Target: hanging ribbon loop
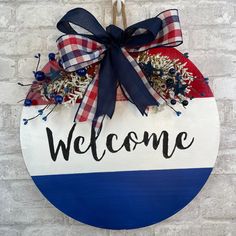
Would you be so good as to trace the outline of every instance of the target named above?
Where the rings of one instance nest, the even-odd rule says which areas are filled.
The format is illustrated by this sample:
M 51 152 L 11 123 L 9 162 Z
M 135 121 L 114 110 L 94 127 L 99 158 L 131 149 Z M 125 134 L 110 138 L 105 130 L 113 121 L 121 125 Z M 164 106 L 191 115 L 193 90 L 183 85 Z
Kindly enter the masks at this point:
M 58 48 L 61 55 L 62 63 L 65 70 L 70 71 L 74 71 L 94 63 L 100 61 L 100 68 L 98 74 L 88 88 L 80 105 L 77 114 L 78 121 L 93 120 L 98 121 L 100 117 L 109 116 L 111 119 L 114 112 L 116 99 L 116 89 L 118 84 L 122 87 L 123 91 L 143 115 L 147 107 L 154 105 L 159 106 L 156 93 L 149 84 L 143 73 L 134 59 L 128 54 L 131 52 L 139 52 L 147 50 L 151 48 L 163 46 L 179 46 L 182 42 L 182 34 L 179 21 L 178 12 L 174 9 L 163 12 L 156 17 L 151 18 L 135 24 L 123 30 L 114 25 L 110 25 L 105 30 L 91 13 L 81 8 L 77 8 L 70 11 L 58 22 L 57 26 L 60 31 L 67 34 L 58 38 Z M 78 33 L 72 28 L 71 23 L 81 27 L 91 33 L 86 34 Z

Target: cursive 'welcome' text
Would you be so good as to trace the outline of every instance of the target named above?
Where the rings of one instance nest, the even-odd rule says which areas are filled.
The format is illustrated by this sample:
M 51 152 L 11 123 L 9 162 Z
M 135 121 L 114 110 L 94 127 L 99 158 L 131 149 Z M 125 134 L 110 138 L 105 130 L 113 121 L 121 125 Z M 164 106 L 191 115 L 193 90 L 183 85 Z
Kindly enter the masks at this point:
M 155 150 L 162 148 L 163 157 L 167 159 L 172 157 L 176 149 L 184 150 L 190 148 L 194 141 L 194 137 L 189 140 L 187 132 L 181 132 L 177 134 L 174 145 L 170 148 L 169 141 L 169 133 L 164 130 L 158 135 L 155 133 L 150 133 L 144 130 L 142 137 L 138 137 L 137 133 L 133 131 L 128 132 L 124 139 L 119 143 L 123 143 L 118 147 L 114 144 L 121 140 L 120 139 L 117 134 L 113 133 L 108 134 L 105 140 L 106 144 L 104 148 L 97 147 L 97 140 L 99 139 L 99 135 L 96 135 L 94 128 L 91 130 L 90 143 L 85 147 L 85 136 L 78 136 L 74 138 L 73 143 L 72 140 L 73 136 L 76 125 L 75 123 L 70 130 L 65 144 L 61 139 L 55 148 L 53 133 L 51 129 L 47 127 L 46 130 L 51 157 L 53 161 L 56 161 L 58 154 L 61 148 L 63 156 L 66 161 L 69 161 L 70 152 L 72 144 L 75 153 L 80 154 L 85 154 L 90 150 L 95 161 L 100 161 L 103 159 L 107 152 L 113 153 L 117 153 L 123 149 L 129 152 L 134 151 L 138 145 L 150 146 Z

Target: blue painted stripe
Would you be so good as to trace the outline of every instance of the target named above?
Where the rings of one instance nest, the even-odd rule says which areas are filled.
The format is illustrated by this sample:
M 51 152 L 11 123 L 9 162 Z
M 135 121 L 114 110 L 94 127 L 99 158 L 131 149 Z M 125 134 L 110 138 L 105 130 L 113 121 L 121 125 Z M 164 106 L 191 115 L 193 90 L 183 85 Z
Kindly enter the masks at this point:
M 60 210 L 73 218 L 81 222 L 98 227 L 114 229 L 129 229 L 147 226 L 161 221 L 169 217 L 177 212 L 190 202 L 200 190 L 206 181 L 213 168 L 195 168 L 193 169 L 153 170 L 149 171 L 131 171 L 76 174 L 37 176 L 32 177 L 37 186 L 48 200 Z

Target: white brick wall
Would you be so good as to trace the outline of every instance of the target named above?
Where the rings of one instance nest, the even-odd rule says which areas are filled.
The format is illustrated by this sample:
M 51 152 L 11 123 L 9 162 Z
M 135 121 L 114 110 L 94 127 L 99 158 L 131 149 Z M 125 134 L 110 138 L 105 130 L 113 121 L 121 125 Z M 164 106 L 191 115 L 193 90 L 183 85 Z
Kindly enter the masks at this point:
M 33 0 L 0 0 L 0 236 L 13 236 L 17 235 L 30 236 L 38 235 L 53 236 L 75 235 L 96 236 L 142 236 L 146 235 L 167 236 L 177 235 L 186 236 L 196 235 L 223 236 L 236 236 L 236 0 L 141 0 L 127 0 L 128 23 L 130 24 L 156 14 L 165 8 L 179 8 L 185 38 L 180 50 L 188 51 L 192 60 L 204 74 L 210 77 L 210 82 L 214 91 L 218 104 L 221 122 L 221 141 L 219 155 L 216 166 L 211 177 L 202 191 L 188 206 L 176 215 L 161 223 L 153 226 L 141 229 L 128 231 L 115 231 L 99 229 L 87 226 L 68 218 L 53 207 L 44 199 L 32 182 L 26 170 L 21 154 L 19 139 L 19 129 L 21 106 L 15 102 L 25 96 L 25 90 L 16 86 L 17 81 L 31 82 L 31 71 L 35 65 L 33 56 L 37 51 L 46 56 L 48 51 L 56 48 L 54 41 L 60 33 L 56 31 L 55 24 L 68 9 L 80 6 L 87 8 L 104 24 L 109 24 L 111 20 L 111 0 L 43 0 L 39 1 Z

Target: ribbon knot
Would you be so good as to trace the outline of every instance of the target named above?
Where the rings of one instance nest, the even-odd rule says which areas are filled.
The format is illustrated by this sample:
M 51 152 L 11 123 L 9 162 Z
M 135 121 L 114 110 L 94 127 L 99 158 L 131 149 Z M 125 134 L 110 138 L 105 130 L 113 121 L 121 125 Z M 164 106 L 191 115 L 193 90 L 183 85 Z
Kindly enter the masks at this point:
M 110 40 L 108 44 L 107 45 L 108 48 L 113 46 L 116 47 L 122 47 L 124 44 L 124 31 L 118 27 L 114 25 L 109 25 L 106 29 L 106 31 L 108 34 Z
M 79 106 L 76 116 L 77 121 L 84 121 L 89 120 L 93 121 L 93 127 L 99 130 L 103 119 L 105 115 L 111 118 L 114 112 L 116 100 L 116 94 L 117 86 L 120 86 L 125 95 L 138 109 L 143 116 L 148 106 L 159 105 L 158 98 L 160 98 L 149 84 L 142 71 L 130 53 L 135 52 L 142 52 L 151 48 L 163 46 L 175 47 L 182 43 L 182 34 L 179 21 L 178 11 L 174 9 L 165 11 L 161 13 L 157 16 L 137 23 L 123 30 L 114 25 L 109 25 L 105 30 L 91 13 L 81 8 L 77 8 L 68 12 L 57 24 L 58 29 L 65 34 L 58 39 L 58 47 L 61 57 L 64 69 L 71 72 L 100 61 L 99 67 L 99 71 L 88 87 L 86 92 Z M 91 34 L 78 33 L 72 28 L 71 23 L 81 27 Z

